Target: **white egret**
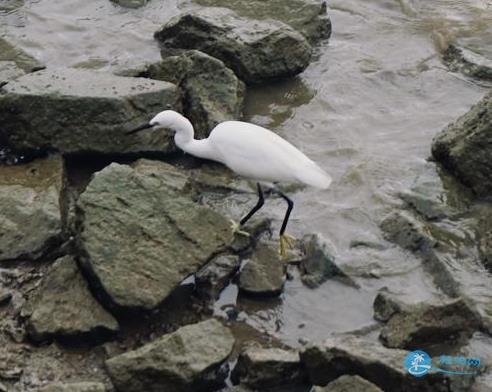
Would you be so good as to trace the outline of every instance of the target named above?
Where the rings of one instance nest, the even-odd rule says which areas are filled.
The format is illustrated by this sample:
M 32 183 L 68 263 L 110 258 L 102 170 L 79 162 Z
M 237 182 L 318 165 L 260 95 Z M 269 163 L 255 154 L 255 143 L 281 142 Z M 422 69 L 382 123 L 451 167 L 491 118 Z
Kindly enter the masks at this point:
M 206 139 L 198 140 L 194 139 L 194 130 L 190 121 L 180 114 L 171 110 L 166 110 L 159 113 L 147 123 L 126 133 L 130 135 L 149 128 L 166 128 L 175 132 L 174 140 L 176 145 L 185 152 L 197 157 L 220 162 L 239 175 L 256 180 L 259 199 L 254 208 L 243 217 L 238 224 L 232 225 L 235 231 L 240 232 L 239 228 L 247 222 L 264 204 L 264 195 L 260 182 L 275 183 L 279 182 L 294 183 L 300 183 L 323 189 L 328 188 L 332 178 L 315 163 L 294 146 L 276 134 L 262 127 L 249 123 L 238 121 L 226 121 L 217 125 Z M 293 238 L 284 233 L 294 204 L 292 200 L 277 188 L 273 187 L 270 190 L 278 194 L 287 202 L 288 206 L 280 231 L 280 253 L 282 257 L 286 257 L 286 248 L 292 246 Z

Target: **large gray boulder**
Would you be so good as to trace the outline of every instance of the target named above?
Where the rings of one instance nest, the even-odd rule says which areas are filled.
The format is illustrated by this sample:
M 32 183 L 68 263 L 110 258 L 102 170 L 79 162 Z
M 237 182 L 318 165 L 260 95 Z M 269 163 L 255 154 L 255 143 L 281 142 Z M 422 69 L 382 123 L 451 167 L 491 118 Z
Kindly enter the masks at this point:
M 82 253 L 81 262 L 109 306 L 139 309 L 152 309 L 158 305 L 189 275 L 195 272 L 211 258 L 225 249 L 233 240 L 230 223 L 225 217 L 193 201 L 185 191 L 188 177 L 169 164 L 142 160 L 133 167 L 114 163 L 96 174 L 78 201 L 77 205 L 79 224 L 78 242 Z
M 86 342 L 90 340 L 96 342 L 100 342 L 113 335 L 119 328 L 118 323 L 92 296 L 86 281 L 80 272 L 76 263 L 71 256 L 66 256 L 57 260 L 44 278 L 41 286 L 29 305 L 32 310 L 28 325 L 29 336 L 35 341 L 39 341 L 51 338 L 56 338 L 71 342 Z
M 185 326 L 170 334 L 166 335 L 134 351 L 131 351 L 110 359 L 106 363 L 109 374 L 118 391 L 123 392 L 155 392 L 168 391 L 177 392 L 210 391 L 220 387 L 227 373 L 221 372 L 220 367 L 230 354 L 234 344 L 234 338 L 228 328 L 224 327 L 220 322 L 214 319 L 210 319 L 199 323 Z
M 471 187 L 478 195 L 490 195 L 492 191 L 492 171 L 490 157 L 492 153 L 492 92 L 489 92 L 480 102 L 475 105 L 455 122 L 449 125 L 434 138 L 432 145 L 432 153 L 435 158 L 439 162 L 462 182 Z
M 311 42 L 315 42 L 323 38 L 328 38 L 331 33 L 331 22 L 327 14 L 327 7 L 325 1 L 315 0 L 291 0 L 287 3 L 283 0 L 251 0 L 247 1 L 239 0 L 195 0 L 195 3 L 205 6 L 226 7 L 231 9 L 242 17 L 254 19 L 274 19 L 285 23 L 294 29 L 300 32 Z
M 429 392 L 468 391 L 473 381 L 473 377 L 464 377 L 458 378 L 441 373 L 429 373 L 424 377 L 418 378 L 409 374 L 403 366 L 404 361 L 409 352 L 404 350 L 394 349 L 389 349 L 372 340 L 346 335 L 328 339 L 321 343 L 309 345 L 300 353 L 301 359 L 306 368 L 311 382 L 315 385 L 323 386 L 345 374 L 358 375 L 374 384 L 385 391 L 411 392 L 416 391 Z
M 266 81 L 295 75 L 303 71 L 309 64 L 311 58 L 312 48 L 303 36 L 284 23 L 272 20 L 261 21 L 242 18 L 233 12 L 224 8 L 206 8 L 181 14 L 171 20 L 155 33 L 155 38 L 166 47 L 188 49 L 197 49 L 221 60 L 236 73 L 238 77 L 248 83 L 258 83 Z
M 292 350 L 288 350 L 277 348 L 263 348 L 254 346 L 244 349 L 239 356 L 237 364 L 232 373 L 232 380 L 236 383 L 241 383 L 253 389 L 262 390 L 269 388 L 291 387 L 295 385 L 301 385 L 305 383 L 307 379 L 305 371 L 300 361 L 299 352 Z
M 22 258 L 27 259 L 36 259 L 60 241 L 62 234 L 62 215 L 60 209 L 60 195 L 63 179 L 63 162 L 61 157 L 50 157 L 43 159 L 39 159 L 28 164 L 13 166 L 0 166 L 0 261 Z
M 390 317 L 387 323 L 381 331 L 380 338 L 387 347 L 410 349 L 420 348 L 424 349 L 434 344 L 458 341 L 462 338 L 469 338 L 472 334 L 480 329 L 481 324 L 479 316 L 473 311 L 470 308 L 463 299 L 456 299 L 440 304 L 430 304 L 422 303 L 409 306 L 400 305 L 398 310 Z
M 443 57 L 444 61 L 452 71 L 458 71 L 473 78 L 492 81 L 492 60 L 481 54 L 461 46 L 456 43 L 454 44 L 450 44 L 444 52 Z
M 25 72 L 32 72 L 40 70 L 44 68 L 45 66 L 33 57 L 21 49 L 10 42 L 4 37 L 0 37 L 0 61 L 12 61 L 20 68 Z
M 64 153 L 82 153 L 89 152 L 119 154 L 126 153 L 159 152 L 170 152 L 173 148 L 172 137 L 165 132 L 148 132 L 127 137 L 124 133 L 133 127 L 145 122 L 168 105 L 179 110 L 179 94 L 176 86 L 170 83 L 139 78 L 122 77 L 100 72 L 78 69 L 57 69 L 45 70 L 25 75 L 5 85 L 0 91 L 0 141 L 15 150 L 36 152 L 40 150 L 57 151 Z
M 183 92 L 183 108 L 185 116 L 191 121 L 194 126 L 197 138 L 207 137 L 212 129 L 222 121 L 238 119 L 241 115 L 245 92 L 244 83 L 238 79 L 232 70 L 226 67 L 222 61 L 196 50 L 189 50 L 179 54 L 166 57 L 161 62 L 150 65 L 144 73 L 148 78 L 166 81 L 177 84 Z
M 314 387 L 312 392 L 383 392 L 379 387 L 357 375 L 343 375 L 323 387 L 318 386 Z

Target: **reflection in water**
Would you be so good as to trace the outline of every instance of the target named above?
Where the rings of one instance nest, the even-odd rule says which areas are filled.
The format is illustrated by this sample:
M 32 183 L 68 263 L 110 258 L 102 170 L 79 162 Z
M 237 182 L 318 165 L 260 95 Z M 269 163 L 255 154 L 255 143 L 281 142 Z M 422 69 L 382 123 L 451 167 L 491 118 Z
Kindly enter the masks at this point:
M 335 245 L 339 264 L 350 268 L 362 288 L 358 290 L 330 281 L 314 291 L 303 287 L 297 277 L 288 282 L 281 300 L 272 306 L 261 309 L 239 300 L 240 317 L 259 329 L 268 331 L 293 345 L 303 336 L 320 339 L 333 333 L 365 327 L 373 323 L 371 303 L 377 290 L 384 286 L 400 294 L 423 300 L 436 296 L 436 287 L 413 256 L 385 242 L 378 227 L 380 219 L 401 202 L 395 195 L 414 186 L 416 179 L 429 172 L 430 143 L 434 135 L 481 98 L 487 89 L 447 71 L 440 58 L 441 51 L 454 41 L 488 57 L 492 51 L 492 26 L 490 2 L 483 0 L 330 0 L 328 12 L 333 21 L 333 36 L 318 48 L 319 56 L 302 75 L 294 79 L 252 89 L 246 101 L 245 118 L 273 129 L 303 150 L 329 172 L 335 180 L 332 187 L 325 192 L 309 189 L 299 191 L 293 196 L 296 204 L 288 230 L 299 237 L 306 233 L 320 232 Z M 0 14 L 0 23 L 10 37 L 23 48 L 50 66 L 86 66 L 109 69 L 123 65 L 159 59 L 159 49 L 151 36 L 161 23 L 184 8 L 193 6 L 188 2 L 154 0 L 139 10 L 124 9 L 108 1 L 84 0 L 28 0 L 18 11 Z M 277 226 L 285 213 L 283 201 L 269 200 L 268 215 L 274 218 Z M 442 188 L 436 173 L 430 173 L 430 181 Z M 230 290 L 234 301 L 237 292 Z

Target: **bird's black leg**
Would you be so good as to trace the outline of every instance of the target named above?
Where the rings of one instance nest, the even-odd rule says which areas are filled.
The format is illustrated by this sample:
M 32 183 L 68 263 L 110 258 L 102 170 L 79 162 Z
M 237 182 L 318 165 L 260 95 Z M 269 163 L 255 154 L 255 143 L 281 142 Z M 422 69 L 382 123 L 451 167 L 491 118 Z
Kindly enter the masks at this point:
M 280 232 L 280 236 L 283 236 L 285 232 L 290 215 L 292 210 L 294 206 L 294 202 L 282 192 L 277 189 L 276 192 L 287 202 L 288 206 L 281 228 Z
M 241 226 L 245 224 L 264 204 L 264 196 L 260 183 L 257 183 L 257 187 L 258 193 L 259 198 L 257 203 L 250 212 L 241 219 L 240 224 Z

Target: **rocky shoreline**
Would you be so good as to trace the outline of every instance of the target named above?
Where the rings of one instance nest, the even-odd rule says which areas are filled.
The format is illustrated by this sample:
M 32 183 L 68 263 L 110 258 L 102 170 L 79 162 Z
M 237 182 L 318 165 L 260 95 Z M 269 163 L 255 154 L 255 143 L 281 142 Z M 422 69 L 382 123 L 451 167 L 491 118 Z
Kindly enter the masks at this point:
M 240 117 L 248 87 L 298 75 L 309 65 L 318 42 L 332 34 L 325 2 L 297 0 L 291 5 L 300 11 L 286 15 L 276 11 L 280 2 L 231 2 L 200 0 L 202 9 L 177 15 L 154 33 L 161 47 L 162 61 L 112 73 L 72 68 L 50 69 L 0 38 L 0 145 L 8 148 L 0 167 L 0 373 L 0 392 L 7 391 L 223 391 L 483 391 L 492 386 L 488 367 L 476 376 L 458 378 L 437 372 L 419 380 L 406 372 L 401 363 L 409 352 L 418 348 L 439 356 L 440 348 L 458 347 L 457 355 L 469 355 L 477 338 L 492 335 L 492 285 L 488 194 L 492 186 L 488 136 L 492 133 L 492 97 L 490 93 L 469 112 L 438 134 L 432 145 L 433 158 L 450 173 L 443 173 L 459 192 L 456 200 L 443 200 L 443 184 L 435 174 L 397 196 L 397 205 L 379 224 L 387 242 L 416 256 L 440 293 L 439 300 L 415 302 L 384 289 L 374 298 L 374 325 L 362 331 L 331 335 L 321 343 L 307 339 L 293 348 L 241 321 L 236 308 L 218 315 L 213 304 L 233 282 L 240 296 L 261 302 L 281 297 L 286 283 L 296 275 L 307 289 L 315 290 L 331 279 L 358 290 L 357 275 L 339 265 L 328 240 L 317 233 L 305 234 L 287 265 L 280 261 L 269 220 L 256 219 L 247 227 L 248 237 L 232 233 L 229 218 L 238 215 L 237 195 L 252 193 L 250 185 L 217 165 L 187 160 L 185 165 L 175 163 L 176 149 L 171 137 L 161 134 L 126 136 L 125 132 L 166 107 L 184 112 L 202 138 L 219 122 Z M 462 56 L 463 52 L 450 48 L 442 60 L 454 71 L 462 72 L 469 77 L 488 79 L 488 64 L 471 65 L 471 58 L 450 60 L 450 56 Z M 146 5 L 147 1 L 114 1 L 130 8 Z M 85 161 L 84 180 L 78 179 L 74 167 Z M 263 9 L 261 21 L 252 18 L 257 8 Z M 353 245 L 371 248 L 370 242 Z

